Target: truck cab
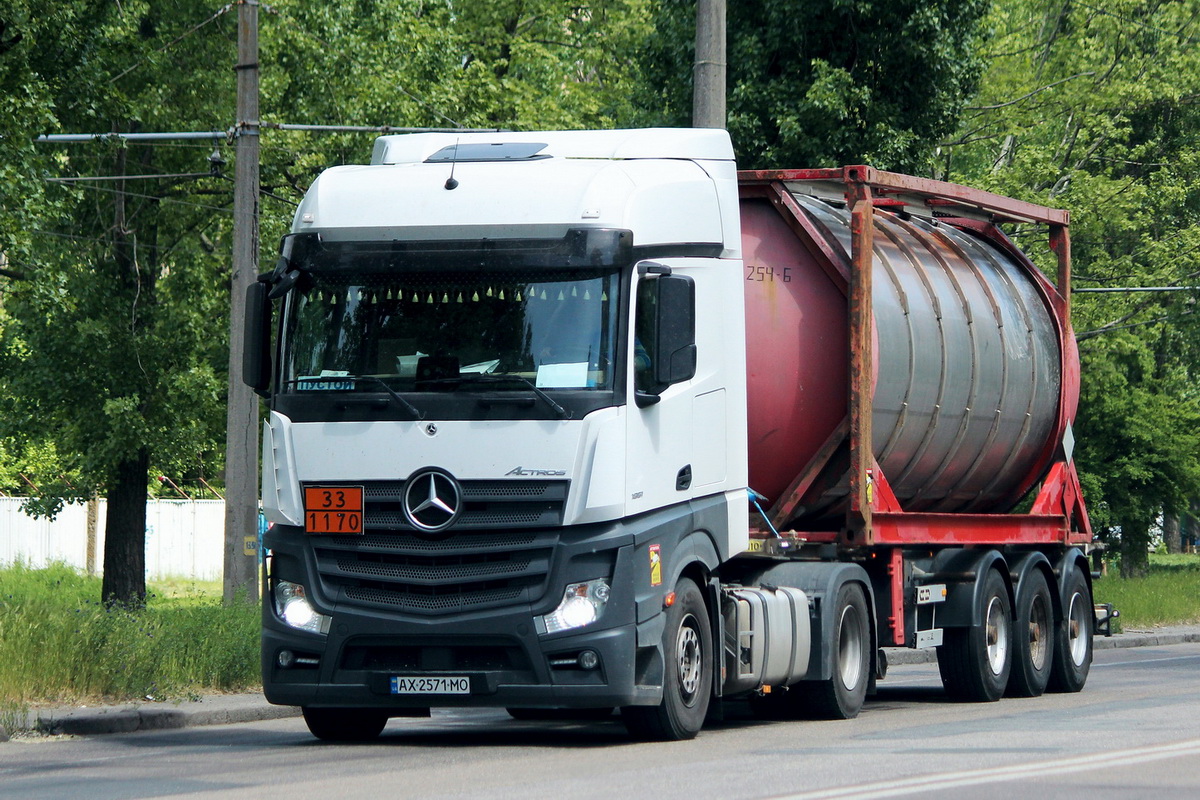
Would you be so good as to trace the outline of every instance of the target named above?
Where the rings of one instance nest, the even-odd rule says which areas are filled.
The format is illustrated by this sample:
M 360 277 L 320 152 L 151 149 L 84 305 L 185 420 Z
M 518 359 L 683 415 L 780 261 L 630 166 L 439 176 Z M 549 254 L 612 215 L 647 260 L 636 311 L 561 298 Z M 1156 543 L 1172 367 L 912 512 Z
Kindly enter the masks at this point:
M 660 706 L 664 692 L 664 623 L 681 577 L 706 594 L 711 571 L 748 545 L 745 359 L 737 179 L 731 145 L 725 131 L 620 131 L 403 135 L 378 138 L 370 165 L 327 169 L 310 188 L 281 247 L 277 266 L 250 289 L 246 376 L 271 409 L 263 431 L 262 498 L 267 520 L 262 652 L 265 693 L 271 702 L 303 706 L 318 726 L 362 730 L 390 716 L 424 712 L 431 703 L 519 708 Z M 708 614 L 697 616 L 697 636 L 712 637 Z

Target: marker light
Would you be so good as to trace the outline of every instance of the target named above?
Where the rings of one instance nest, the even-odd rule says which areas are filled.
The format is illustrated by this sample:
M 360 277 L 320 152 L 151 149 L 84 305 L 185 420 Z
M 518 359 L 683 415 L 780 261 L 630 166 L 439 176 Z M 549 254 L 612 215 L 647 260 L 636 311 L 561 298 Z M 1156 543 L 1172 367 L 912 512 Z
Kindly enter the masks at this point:
M 318 613 L 308 600 L 304 586 L 287 581 L 277 580 L 273 589 L 274 605 L 277 616 L 290 627 L 317 633 L 327 634 L 331 620 L 329 616 Z
M 564 591 L 563 599 L 555 610 L 542 618 L 547 634 L 581 627 L 594 622 L 599 619 L 609 598 L 610 588 L 606 579 L 599 579 L 589 581 L 569 584 Z

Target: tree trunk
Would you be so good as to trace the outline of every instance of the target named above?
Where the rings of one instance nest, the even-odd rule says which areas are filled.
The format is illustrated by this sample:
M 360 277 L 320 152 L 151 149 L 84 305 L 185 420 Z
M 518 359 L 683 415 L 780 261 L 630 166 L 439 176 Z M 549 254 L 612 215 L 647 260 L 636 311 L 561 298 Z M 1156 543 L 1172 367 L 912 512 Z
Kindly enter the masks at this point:
M 1149 532 L 1147 523 L 1131 523 L 1123 521 L 1121 525 L 1121 536 L 1118 549 L 1120 556 L 1120 574 L 1122 578 L 1144 577 L 1149 571 L 1148 547 L 1149 543 Z
M 146 595 L 145 572 L 145 547 L 147 484 L 150 455 L 148 449 L 142 449 L 134 456 L 119 463 L 116 470 L 115 479 L 109 488 L 106 518 L 102 596 L 105 604 L 132 607 L 144 607 Z
M 1182 552 L 1181 528 L 1179 515 L 1173 514 L 1168 514 L 1164 516 L 1163 530 L 1164 540 L 1168 552 L 1173 554 Z

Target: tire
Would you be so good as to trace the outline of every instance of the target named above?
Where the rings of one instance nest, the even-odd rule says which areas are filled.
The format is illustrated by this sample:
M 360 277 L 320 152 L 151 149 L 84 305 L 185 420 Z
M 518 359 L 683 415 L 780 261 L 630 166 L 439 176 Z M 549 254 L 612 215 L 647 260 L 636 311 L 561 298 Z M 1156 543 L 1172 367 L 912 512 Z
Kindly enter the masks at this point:
M 387 724 L 388 716 L 385 712 L 373 709 L 343 708 L 320 708 L 304 707 L 302 711 L 305 722 L 312 734 L 323 741 L 344 742 L 366 742 L 376 739 Z
M 1052 598 L 1048 584 L 1042 572 L 1034 569 L 1023 578 L 1017 588 L 1014 621 L 1012 666 L 1006 692 L 1009 697 L 1037 697 L 1045 692 L 1052 670 L 1055 633 Z
M 658 706 L 628 706 L 621 709 L 623 722 L 632 737 L 643 740 L 676 741 L 694 738 L 703 726 L 712 693 L 713 675 L 713 652 L 709 615 L 700 590 L 692 580 L 682 577 L 675 588 L 676 601 L 667 611 L 662 644 L 664 663 L 663 700 Z
M 1094 616 L 1091 593 L 1086 578 L 1077 565 L 1073 565 L 1064 586 L 1062 601 L 1063 617 L 1056 630 L 1053 659 L 1053 665 L 1047 689 L 1053 692 L 1071 693 L 1080 691 L 1086 684 L 1093 656 L 1093 622 Z
M 862 587 L 855 583 L 845 583 L 840 588 L 835 599 L 835 636 L 831 644 L 834 649 L 833 674 L 829 680 L 804 682 L 794 685 L 789 693 L 788 705 L 803 707 L 802 716 L 819 719 L 852 719 L 858 715 L 864 702 L 870 681 L 871 655 L 873 651 L 870 623 L 869 607 Z
M 834 673 L 829 680 L 798 682 L 764 695 L 750 695 L 749 707 L 754 717 L 765 720 L 831 719 L 853 719 L 860 712 L 869 688 L 872 645 L 868 606 L 863 588 L 857 584 L 843 584 L 835 597 L 837 628 L 832 644 L 835 654 Z
M 1003 579 L 995 569 L 988 569 L 984 576 L 977 611 L 982 624 L 965 628 L 951 628 L 944 631 L 944 644 L 937 648 L 938 665 L 946 692 L 956 700 L 976 702 L 991 702 L 999 699 L 1007 688 L 1012 662 L 1012 627 L 1011 602 Z

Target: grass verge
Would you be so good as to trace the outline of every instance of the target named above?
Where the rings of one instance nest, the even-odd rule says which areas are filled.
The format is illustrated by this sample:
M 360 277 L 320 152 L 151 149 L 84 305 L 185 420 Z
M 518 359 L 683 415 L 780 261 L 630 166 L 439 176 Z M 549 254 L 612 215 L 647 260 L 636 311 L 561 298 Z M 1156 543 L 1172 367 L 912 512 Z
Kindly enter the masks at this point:
M 29 704 L 146 699 L 187 699 L 205 692 L 246 690 L 259 684 L 258 643 L 260 620 L 257 604 L 221 605 L 220 588 L 178 582 L 162 590 L 152 584 L 145 610 L 108 609 L 99 603 L 100 579 L 81 576 L 72 568 L 60 565 L 38 570 L 18 565 L 0 568 L 0 718 L 16 718 Z
M 1164 625 L 1200 623 L 1200 554 L 1150 554 L 1150 573 L 1146 577 L 1126 579 L 1119 577 L 1115 567 L 1094 584 L 1096 602 L 1113 604 L 1120 612 L 1120 630 L 1141 629 Z

